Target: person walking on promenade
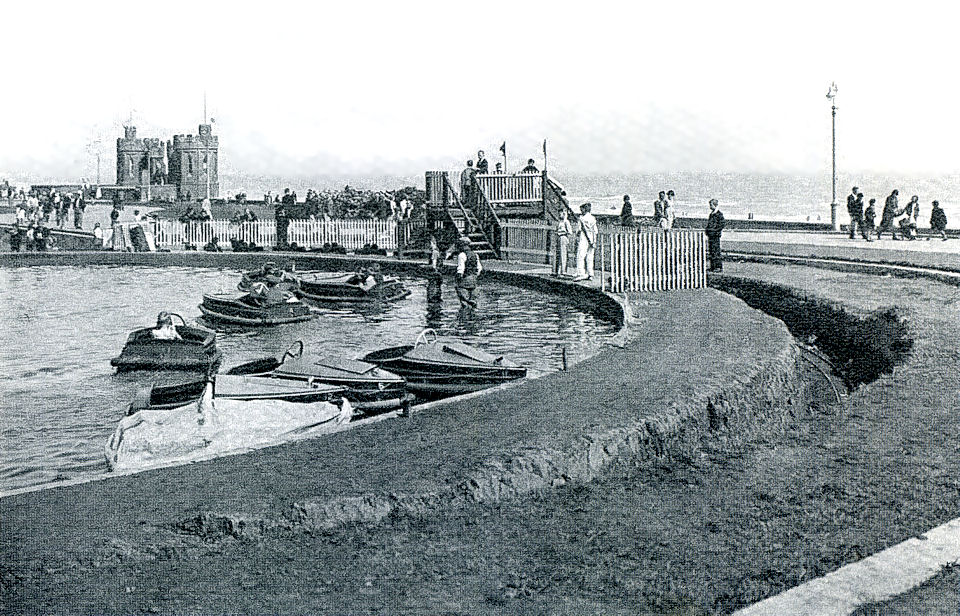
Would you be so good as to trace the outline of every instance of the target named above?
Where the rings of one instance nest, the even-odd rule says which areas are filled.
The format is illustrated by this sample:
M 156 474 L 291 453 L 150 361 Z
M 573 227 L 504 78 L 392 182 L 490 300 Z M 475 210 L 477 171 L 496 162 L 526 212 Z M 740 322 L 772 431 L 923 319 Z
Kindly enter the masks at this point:
M 457 259 L 456 290 L 461 306 L 473 308 L 477 307 L 475 295 L 478 277 L 482 270 L 479 258 L 472 249 L 468 238 L 461 237 L 457 240 L 456 245 L 459 252 Z
M 919 212 L 919 197 L 914 194 L 903 211 L 904 217 L 898 221 L 901 231 L 901 235 L 911 241 L 916 239 L 918 223 L 917 223 Z
M 557 254 L 554 271 L 555 275 L 560 276 L 567 276 L 569 239 L 572 234 L 572 226 L 569 219 L 569 215 L 567 207 L 562 207 L 560 214 L 560 219 L 557 223 L 555 230 L 557 239 Z
M 863 238 L 868 241 L 871 241 L 864 228 L 863 212 L 864 208 L 864 197 L 862 192 L 860 192 L 858 187 L 854 186 L 850 194 L 847 198 L 847 207 L 850 220 L 850 231 L 849 235 L 850 239 L 855 239 L 855 235 L 858 230 Z
M 465 169 L 461 172 L 460 177 L 461 202 L 466 207 L 473 207 L 475 203 L 476 177 L 476 169 L 474 168 L 472 160 L 468 160 Z
M 634 218 L 632 210 L 632 206 L 629 195 L 624 195 L 623 199 L 623 203 L 620 216 L 620 220 L 621 226 L 631 228 L 635 226 Z
M 592 280 L 594 273 L 594 262 L 595 248 L 598 231 L 597 221 L 591 212 L 592 206 L 589 202 L 581 205 L 581 214 L 579 220 L 578 241 L 576 259 L 577 275 L 574 281 Z
M 947 220 L 945 212 L 940 206 L 939 201 L 935 200 L 932 203 L 932 209 L 930 221 L 930 225 L 933 232 L 939 234 L 944 242 L 947 240 L 946 233 Z
M 864 212 L 864 231 L 868 238 L 868 240 L 875 230 L 875 220 L 876 214 L 875 207 L 876 199 L 871 197 L 869 204 Z
M 709 204 L 711 213 L 708 218 L 705 232 L 708 239 L 708 249 L 710 264 L 709 271 L 722 271 L 723 267 L 722 260 L 721 245 L 720 243 L 722 232 L 725 226 L 725 220 L 723 215 L 719 208 L 718 199 L 710 199 Z
M 892 239 L 897 240 L 899 239 L 893 226 L 894 219 L 903 212 L 899 210 L 898 203 L 898 190 L 894 189 L 886 199 L 882 214 L 880 226 L 877 230 L 877 240 L 881 239 L 882 232 L 888 231 L 891 233 Z
M 653 224 L 656 226 L 660 226 L 660 222 L 664 216 L 664 205 L 666 202 L 666 192 L 660 190 L 657 201 L 655 199 L 654 205 Z
M 485 154 L 483 150 L 479 150 L 477 154 L 477 163 L 476 168 L 478 174 L 489 174 L 489 165 L 488 161 L 485 157 Z

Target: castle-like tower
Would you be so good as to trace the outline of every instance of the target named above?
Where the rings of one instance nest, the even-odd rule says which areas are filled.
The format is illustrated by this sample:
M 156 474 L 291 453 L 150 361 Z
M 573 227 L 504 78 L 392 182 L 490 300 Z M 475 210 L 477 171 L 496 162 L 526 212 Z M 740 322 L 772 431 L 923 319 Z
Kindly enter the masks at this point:
M 124 126 L 125 136 L 117 139 L 117 184 L 123 186 L 144 186 L 149 184 L 156 185 L 164 184 L 167 176 L 166 169 L 166 152 L 164 143 L 160 139 L 152 138 L 138 138 L 136 126 Z
M 218 137 L 212 134 L 212 126 L 208 124 L 200 124 L 197 135 L 175 135 L 172 141 L 167 141 L 167 148 L 169 164 L 169 181 L 177 186 L 178 198 L 184 200 L 194 200 L 206 197 L 217 198 L 219 194 L 218 151 Z

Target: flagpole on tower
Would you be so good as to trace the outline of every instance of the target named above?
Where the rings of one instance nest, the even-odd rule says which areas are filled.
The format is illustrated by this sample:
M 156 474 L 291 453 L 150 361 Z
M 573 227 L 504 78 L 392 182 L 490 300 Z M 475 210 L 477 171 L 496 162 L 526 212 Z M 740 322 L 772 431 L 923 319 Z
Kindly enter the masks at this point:
M 546 172 L 547 168 L 547 139 L 544 139 L 543 143 L 544 165 L 544 172 Z
M 503 141 L 500 150 L 503 156 L 503 171 L 505 175 L 507 172 L 507 156 L 506 143 L 507 142 Z

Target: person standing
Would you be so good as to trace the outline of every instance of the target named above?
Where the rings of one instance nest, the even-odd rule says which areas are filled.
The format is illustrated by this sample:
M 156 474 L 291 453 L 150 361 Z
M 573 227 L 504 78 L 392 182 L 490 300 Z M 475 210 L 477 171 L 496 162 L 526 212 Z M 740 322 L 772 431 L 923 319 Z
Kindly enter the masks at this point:
M 595 248 L 598 231 L 597 221 L 591 212 L 592 206 L 589 202 L 581 205 L 581 214 L 579 220 L 578 240 L 576 257 L 577 261 L 577 275 L 574 281 L 592 280 L 594 273 L 594 262 Z
M 479 150 L 477 154 L 477 163 L 476 168 L 478 174 L 489 174 L 489 165 L 488 161 L 485 157 L 485 154 L 483 150 Z
M 620 218 L 621 226 L 632 228 L 635 226 L 631 203 L 629 195 L 624 195 Z
M 859 191 L 858 187 L 854 186 L 847 198 L 847 209 L 850 220 L 849 229 L 849 239 L 855 239 L 855 235 L 858 225 L 863 232 L 863 225 L 862 214 L 863 208 L 862 197 L 858 196 Z
M 277 250 L 283 250 L 287 248 L 288 244 L 288 233 L 289 219 L 287 210 L 287 206 L 289 201 L 289 196 L 285 195 L 283 201 L 275 204 L 276 245 Z
M 483 271 L 478 255 L 472 249 L 468 238 L 461 237 L 457 240 L 456 245 L 459 252 L 457 259 L 456 290 L 461 306 L 476 308 L 477 304 L 475 296 L 479 274 Z
M 882 232 L 888 231 L 891 233 L 892 239 L 897 240 L 899 239 L 893 226 L 894 219 L 902 213 L 898 207 L 898 190 L 894 189 L 886 199 L 882 214 L 880 226 L 877 230 L 877 240 L 881 239 Z
M 654 203 L 653 225 L 660 226 L 660 223 L 664 216 L 664 205 L 666 202 L 666 193 L 663 191 L 659 191 L 658 198 Z
M 669 230 L 673 228 L 675 217 L 675 211 L 672 198 L 670 197 L 671 191 L 667 193 L 667 197 L 662 205 L 663 209 L 662 212 L 662 216 L 660 220 L 660 227 L 665 230 Z
M 74 211 L 74 229 L 82 229 L 83 217 L 86 205 L 83 192 L 80 192 L 76 198 L 73 205 Z
M 555 230 L 557 241 L 557 254 L 554 271 L 557 276 L 567 276 L 568 254 L 569 241 L 572 234 L 572 226 L 569 220 L 569 215 L 567 207 L 563 207 L 560 214 L 560 219 L 557 223 Z
M 111 228 L 111 249 L 116 250 L 118 246 L 122 247 L 123 241 L 122 232 L 122 228 L 119 222 L 120 216 L 120 207 L 119 203 L 116 199 L 110 214 Z
M 876 214 L 875 207 L 876 199 L 871 198 L 867 207 L 864 213 L 864 226 L 863 230 L 866 235 L 868 240 L 875 230 L 875 220 Z
M 532 159 L 528 159 L 527 164 L 521 171 L 522 174 L 536 174 L 540 173 L 539 169 L 536 167 L 535 160 L 531 158 Z
M 723 267 L 722 261 L 721 244 L 720 242 L 722 233 L 725 226 L 725 220 L 723 215 L 719 208 L 718 199 L 710 199 L 709 204 L 711 213 L 708 218 L 705 232 L 708 239 L 708 249 L 710 264 L 709 271 L 722 271 Z
M 931 230 L 935 233 L 939 234 L 943 241 L 947 241 L 946 233 L 947 219 L 944 210 L 941 208 L 938 200 L 934 200 L 932 203 L 932 208 L 930 222 Z
M 461 173 L 460 178 L 461 202 L 466 207 L 473 207 L 475 202 L 476 172 L 472 160 L 467 160 L 466 167 Z

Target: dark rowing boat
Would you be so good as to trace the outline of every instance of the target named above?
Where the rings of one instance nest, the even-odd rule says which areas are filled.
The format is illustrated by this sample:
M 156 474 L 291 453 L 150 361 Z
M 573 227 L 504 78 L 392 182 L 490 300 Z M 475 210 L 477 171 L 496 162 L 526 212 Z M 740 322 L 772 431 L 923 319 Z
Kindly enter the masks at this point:
M 438 397 L 463 394 L 484 389 L 525 377 L 526 369 L 501 356 L 497 356 L 459 342 L 438 340 L 435 333 L 429 329 L 421 333 L 415 344 L 388 348 L 370 353 L 363 357 L 363 361 L 375 364 L 401 376 L 406 380 L 408 389 L 419 395 L 430 397 Z M 428 334 L 433 335 L 433 341 L 428 341 Z
M 302 272 L 280 269 L 270 262 L 260 268 L 244 272 L 238 285 L 239 290 L 248 291 L 254 289 L 257 283 L 264 283 L 269 289 L 278 286 L 303 298 L 318 302 L 353 303 L 391 301 L 407 297 L 410 293 L 397 278 L 381 276 L 378 267 L 375 263 L 370 269 L 362 268 L 355 272 L 334 274 L 312 271 Z
M 398 279 L 364 271 L 355 273 L 331 275 L 315 273 L 299 277 L 299 289 L 295 292 L 301 297 L 320 302 L 362 302 L 391 301 L 407 297 L 410 293 Z
M 141 369 L 205 371 L 213 369 L 221 360 L 222 352 L 216 348 L 215 332 L 196 326 L 187 326 L 180 315 L 170 314 L 179 318 L 182 324 L 176 328 L 180 339 L 159 339 L 153 336 L 154 328 L 137 329 L 130 334 L 120 355 L 111 359 L 111 364 L 120 371 Z
M 401 408 L 411 404 L 413 396 L 408 393 L 404 378 L 373 364 L 342 358 L 328 358 L 316 356 L 303 356 L 303 342 L 298 341 L 280 358 L 268 357 L 245 363 L 227 370 L 227 375 L 258 375 L 284 381 L 311 384 L 322 383 L 326 385 L 344 388 L 344 395 L 358 412 L 368 414 Z
M 279 301 L 269 301 L 252 294 L 239 295 L 235 294 L 205 294 L 199 307 L 204 316 L 210 320 L 233 324 L 249 326 L 270 326 L 305 321 L 312 318 L 310 308 L 294 297 Z

